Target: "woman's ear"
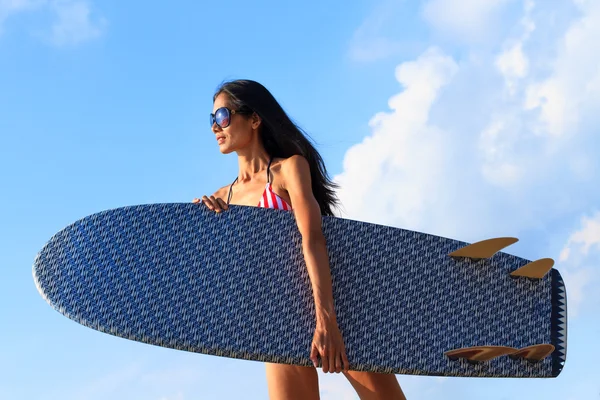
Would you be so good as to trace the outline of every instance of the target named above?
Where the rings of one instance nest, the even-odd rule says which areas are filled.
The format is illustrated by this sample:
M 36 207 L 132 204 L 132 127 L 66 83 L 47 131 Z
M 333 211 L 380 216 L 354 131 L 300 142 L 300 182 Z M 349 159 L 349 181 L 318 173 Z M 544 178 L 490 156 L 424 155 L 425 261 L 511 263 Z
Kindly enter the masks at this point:
M 255 112 L 254 112 L 251 117 L 252 123 L 252 128 L 254 129 L 258 129 L 258 128 L 262 122 L 262 120 L 259 115 Z

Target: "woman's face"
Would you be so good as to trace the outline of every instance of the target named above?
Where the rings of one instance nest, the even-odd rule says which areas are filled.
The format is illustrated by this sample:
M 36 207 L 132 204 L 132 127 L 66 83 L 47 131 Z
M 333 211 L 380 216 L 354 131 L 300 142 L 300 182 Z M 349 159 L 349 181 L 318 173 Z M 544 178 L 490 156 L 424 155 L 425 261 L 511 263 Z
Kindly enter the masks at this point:
M 228 154 L 236 150 L 247 146 L 252 141 L 254 125 L 256 125 L 253 121 L 254 118 L 239 114 L 232 114 L 230 117 L 229 125 L 224 128 L 222 128 L 215 123 L 212 126 L 212 130 L 215 134 L 220 151 L 224 154 Z M 213 110 L 213 115 L 220 107 L 228 107 L 231 111 L 231 108 L 227 94 L 221 92 L 214 101 Z

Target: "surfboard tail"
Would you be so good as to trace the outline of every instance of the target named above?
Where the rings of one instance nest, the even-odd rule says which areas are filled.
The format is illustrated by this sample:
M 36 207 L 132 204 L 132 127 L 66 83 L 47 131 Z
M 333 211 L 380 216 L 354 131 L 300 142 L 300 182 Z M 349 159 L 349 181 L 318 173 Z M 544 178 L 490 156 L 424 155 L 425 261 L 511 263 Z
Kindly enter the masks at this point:
M 565 285 L 561 275 L 556 269 L 551 269 L 552 287 L 552 297 L 551 301 L 552 305 L 551 326 L 551 343 L 556 349 L 552 367 L 552 376 L 557 377 L 561 372 L 566 361 L 567 349 L 567 298 Z

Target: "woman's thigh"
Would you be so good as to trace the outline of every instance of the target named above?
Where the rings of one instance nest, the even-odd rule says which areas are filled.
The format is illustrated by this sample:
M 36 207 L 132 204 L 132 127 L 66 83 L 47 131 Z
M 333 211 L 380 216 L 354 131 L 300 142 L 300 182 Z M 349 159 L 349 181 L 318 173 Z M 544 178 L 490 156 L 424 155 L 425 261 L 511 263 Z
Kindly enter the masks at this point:
M 319 390 L 317 370 L 313 367 L 306 367 L 283 364 L 265 363 L 269 397 L 272 400 L 286 399 L 319 400 Z
M 385 374 L 368 372 L 350 371 L 344 373 L 347 378 L 358 394 L 361 400 L 377 400 L 381 399 L 392 400 L 406 400 L 395 374 Z

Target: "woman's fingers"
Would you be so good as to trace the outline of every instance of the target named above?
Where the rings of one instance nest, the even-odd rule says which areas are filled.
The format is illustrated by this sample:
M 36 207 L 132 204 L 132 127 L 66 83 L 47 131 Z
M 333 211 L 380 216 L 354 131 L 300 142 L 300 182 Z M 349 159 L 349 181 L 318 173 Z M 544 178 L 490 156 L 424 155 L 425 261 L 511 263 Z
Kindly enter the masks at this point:
M 219 198 L 217 198 L 217 201 L 219 205 L 220 205 L 223 210 L 227 210 L 229 208 L 227 204 L 223 199 Z
M 209 198 L 205 195 L 200 199 L 200 202 L 207 206 L 209 209 L 214 211 L 214 207 L 212 203 Z
M 322 369 L 324 373 L 330 372 L 329 371 L 329 358 L 327 354 L 328 353 L 324 351 L 321 353 Z
M 329 334 L 318 329 L 315 333 L 311 347 L 310 358 L 313 362 L 313 366 L 317 367 L 318 358 L 321 358 L 321 365 L 323 373 L 338 373 L 349 370 L 349 364 L 346 353 L 344 344 L 340 334 L 339 338 L 334 334 Z
M 331 373 L 338 372 L 336 367 L 338 355 L 337 353 L 338 353 L 335 348 L 334 348 L 330 350 L 329 355 L 329 370 Z
M 345 350 L 342 353 L 343 368 L 346 372 L 349 370 L 350 366 Z
M 318 366 L 318 351 L 314 343 L 313 343 L 310 355 L 311 362 L 312 361 L 315 368 Z
M 209 196 L 204 195 L 201 199 L 195 198 L 192 203 L 202 203 L 206 205 L 210 210 L 218 213 L 229 208 L 227 204 L 223 199 L 219 198 L 215 198 L 214 196 Z
M 336 373 L 338 373 L 342 372 L 342 362 L 343 352 L 342 352 L 335 357 L 335 369 Z
M 324 373 L 339 373 L 343 371 L 348 371 L 349 365 L 344 349 L 338 350 L 333 349 L 328 351 L 325 347 L 320 351 L 318 351 L 317 346 L 313 344 L 310 356 L 314 366 L 317 367 L 317 357 L 320 356 L 322 363 L 322 369 Z
M 209 199 L 212 204 L 214 212 L 215 211 L 218 213 L 222 211 L 222 207 L 221 206 L 215 197 L 211 195 L 209 198 Z

